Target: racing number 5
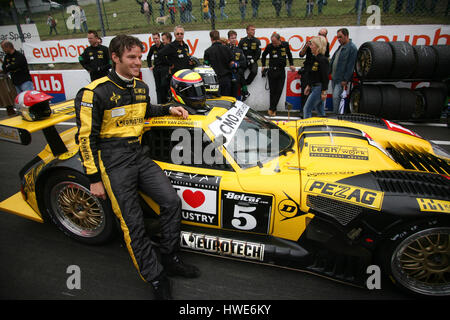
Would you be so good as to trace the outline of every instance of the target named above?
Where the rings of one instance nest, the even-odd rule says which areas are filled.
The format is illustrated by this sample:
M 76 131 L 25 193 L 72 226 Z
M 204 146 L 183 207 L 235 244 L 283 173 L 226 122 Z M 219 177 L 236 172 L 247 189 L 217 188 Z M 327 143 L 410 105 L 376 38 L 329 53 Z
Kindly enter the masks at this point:
M 231 222 L 232 226 L 238 229 L 243 230 L 252 230 L 256 228 L 257 222 L 255 217 L 247 213 L 254 212 L 256 209 L 256 207 L 249 207 L 237 205 L 235 205 L 234 208 L 233 218 Z

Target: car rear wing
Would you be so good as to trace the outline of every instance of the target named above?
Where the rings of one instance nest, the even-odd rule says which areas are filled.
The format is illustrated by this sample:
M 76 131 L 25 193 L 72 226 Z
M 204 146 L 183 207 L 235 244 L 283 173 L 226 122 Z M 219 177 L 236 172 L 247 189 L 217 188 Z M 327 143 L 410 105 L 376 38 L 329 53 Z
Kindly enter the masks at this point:
M 50 106 L 52 113 L 50 117 L 46 119 L 37 121 L 27 121 L 23 119 L 21 115 L 0 120 L 0 140 L 6 141 L 19 144 L 26 145 L 31 144 L 31 134 L 40 130 L 43 130 L 44 135 L 49 146 L 55 156 L 67 152 L 67 149 L 58 132 L 55 127 L 56 124 L 69 120 L 75 117 L 74 99 L 55 104 Z

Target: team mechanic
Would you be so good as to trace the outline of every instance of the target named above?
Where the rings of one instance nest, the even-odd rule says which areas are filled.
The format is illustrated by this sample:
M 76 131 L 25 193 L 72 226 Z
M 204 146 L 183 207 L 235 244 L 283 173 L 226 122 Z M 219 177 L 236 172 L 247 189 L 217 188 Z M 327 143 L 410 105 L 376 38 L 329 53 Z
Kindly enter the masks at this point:
M 103 199 L 108 195 L 114 212 L 119 219 L 127 247 L 134 264 L 143 280 L 152 284 L 156 299 L 171 299 L 170 283 L 167 276 L 176 275 L 192 278 L 199 276 L 199 270 L 194 266 L 183 263 L 178 255 L 179 247 L 181 212 L 181 201 L 160 167 L 151 160 L 141 146 L 139 141 L 143 128 L 145 118 L 153 116 L 172 115 L 187 118 L 188 112 L 181 106 L 151 106 L 148 86 L 137 78 L 142 64 L 141 59 L 144 48 L 140 40 L 129 35 L 119 35 L 111 40 L 109 48 L 113 65 L 113 69 L 110 74 L 93 82 L 80 90 L 76 97 L 75 103 L 78 132 L 76 137 L 85 171 L 91 183 L 90 190 L 93 195 Z M 145 232 L 143 216 L 138 197 L 138 189 L 154 199 L 160 205 L 161 243 L 160 247 L 161 261 L 160 263 L 155 250 Z

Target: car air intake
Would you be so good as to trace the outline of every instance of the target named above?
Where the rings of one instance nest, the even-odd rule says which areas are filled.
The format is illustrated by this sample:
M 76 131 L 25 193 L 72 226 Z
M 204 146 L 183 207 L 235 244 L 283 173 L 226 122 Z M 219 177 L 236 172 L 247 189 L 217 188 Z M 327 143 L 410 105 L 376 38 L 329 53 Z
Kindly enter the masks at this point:
M 378 183 L 382 191 L 386 193 L 403 194 L 411 196 L 419 196 L 439 198 L 447 198 L 450 193 L 450 180 L 440 175 L 422 172 L 406 171 L 398 171 L 394 170 L 392 171 L 372 171 L 371 173 Z
M 394 144 L 390 144 L 386 149 L 392 156 L 394 160 L 406 169 L 418 171 L 436 173 L 446 175 L 450 175 L 450 165 L 444 160 L 430 153 L 425 150 L 421 150 L 411 147 L 403 145 Z
M 363 212 L 363 208 L 359 206 L 335 200 L 320 196 L 307 195 L 307 205 L 314 210 L 324 214 L 333 218 L 339 222 L 340 224 L 345 226 L 353 220 L 357 216 Z

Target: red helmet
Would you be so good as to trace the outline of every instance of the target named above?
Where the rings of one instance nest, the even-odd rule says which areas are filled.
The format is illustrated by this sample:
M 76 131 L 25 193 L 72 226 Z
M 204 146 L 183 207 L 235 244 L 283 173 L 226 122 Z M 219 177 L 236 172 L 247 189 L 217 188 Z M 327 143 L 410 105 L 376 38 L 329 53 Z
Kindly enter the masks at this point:
M 22 117 L 26 120 L 31 121 L 42 120 L 40 119 L 48 118 L 52 113 L 50 108 L 49 101 L 54 98 L 47 94 L 37 91 L 32 90 L 28 90 L 20 93 L 16 96 L 15 101 L 15 107 L 16 111 L 21 113 Z

